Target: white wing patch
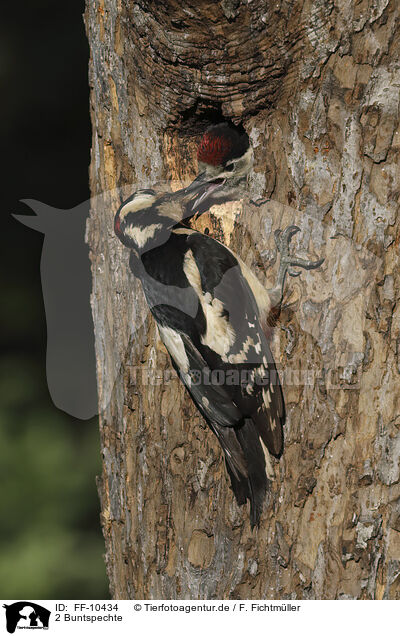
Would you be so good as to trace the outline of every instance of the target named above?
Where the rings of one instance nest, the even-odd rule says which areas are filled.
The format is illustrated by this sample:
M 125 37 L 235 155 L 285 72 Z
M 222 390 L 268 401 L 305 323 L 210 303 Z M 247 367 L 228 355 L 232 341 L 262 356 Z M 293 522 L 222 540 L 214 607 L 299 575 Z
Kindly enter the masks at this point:
M 273 386 L 271 383 L 268 387 L 264 388 L 262 393 L 263 397 L 263 400 L 265 405 L 268 410 L 272 402 Z M 273 432 L 276 428 L 277 423 L 275 419 L 276 418 L 270 417 L 270 418 L 270 427 Z
M 161 339 L 165 345 L 168 351 L 182 373 L 187 374 L 189 370 L 189 362 L 182 339 L 179 333 L 169 327 L 159 325 L 158 327 Z M 189 375 L 187 380 L 190 380 Z
M 262 449 L 264 453 L 265 461 L 265 471 L 267 476 L 271 481 L 274 480 L 275 476 L 273 468 L 270 454 L 263 441 L 261 437 L 259 438 L 261 445 Z
M 137 245 L 140 248 L 144 247 L 148 241 L 154 237 L 157 231 L 162 229 L 162 224 L 152 224 L 142 228 L 135 226 L 131 227 L 131 226 L 126 227 L 125 232 Z
M 198 234 L 198 232 L 196 232 L 193 230 L 189 228 L 175 228 L 173 231 L 174 234 L 189 235 L 194 234 L 194 233 Z
M 255 374 L 256 378 L 260 378 L 261 379 L 265 377 L 267 372 L 266 367 L 267 366 L 265 362 L 265 366 L 261 365 L 256 368 L 255 370 Z
M 224 311 L 224 307 L 221 301 L 217 298 L 213 298 L 209 292 L 204 294 L 201 284 L 201 276 L 192 252 L 189 249 L 185 256 L 183 268 L 186 276 L 190 284 L 195 291 L 198 297 L 205 315 L 207 328 L 206 332 L 201 338 L 201 342 L 220 355 L 223 361 L 228 361 L 228 353 L 235 341 L 235 333 L 232 326 L 226 316 L 223 315 Z
M 240 257 L 236 254 L 227 246 L 214 239 L 215 242 L 219 243 L 234 256 L 237 261 L 243 276 L 246 280 L 254 296 L 260 315 L 260 319 L 263 325 L 266 322 L 272 307 L 268 291 L 248 266 L 244 263 Z M 175 229 L 176 233 L 199 233 L 192 230 L 188 231 L 184 229 Z M 249 328 L 255 325 L 249 322 Z
M 269 407 L 271 403 L 271 396 L 270 392 L 268 388 L 264 389 L 263 389 L 262 395 L 263 393 L 263 400 L 266 407 L 269 408 Z
M 238 353 L 229 355 L 227 361 L 232 364 L 243 363 L 247 361 L 248 357 L 247 355 L 250 348 L 252 347 L 256 348 L 256 344 L 253 338 L 248 335 L 245 341 L 244 341 L 242 349 Z

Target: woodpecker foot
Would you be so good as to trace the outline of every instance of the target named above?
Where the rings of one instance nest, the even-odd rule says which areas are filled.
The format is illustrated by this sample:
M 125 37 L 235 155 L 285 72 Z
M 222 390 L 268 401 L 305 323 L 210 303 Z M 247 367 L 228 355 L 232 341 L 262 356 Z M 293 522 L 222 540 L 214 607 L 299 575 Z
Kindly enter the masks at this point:
M 298 267 L 309 270 L 318 268 L 324 262 L 323 258 L 316 261 L 302 259 L 290 254 L 289 249 L 290 243 L 293 236 L 300 231 L 299 226 L 291 225 L 284 230 L 277 229 L 274 233 L 275 244 L 280 255 L 280 264 L 276 284 L 273 289 L 269 290 L 272 306 L 277 306 L 281 303 L 283 295 L 283 291 L 286 275 L 287 274 L 293 277 L 299 276 L 301 272 L 293 269 L 293 267 Z

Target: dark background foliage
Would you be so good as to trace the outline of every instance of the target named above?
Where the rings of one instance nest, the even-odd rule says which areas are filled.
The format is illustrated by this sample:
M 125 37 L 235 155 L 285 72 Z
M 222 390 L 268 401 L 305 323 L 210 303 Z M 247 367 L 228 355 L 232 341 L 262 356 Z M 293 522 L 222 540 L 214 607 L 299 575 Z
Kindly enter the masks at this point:
M 77 421 L 56 409 L 48 394 L 45 369 L 46 329 L 39 270 L 43 236 L 11 219 L 10 213 L 29 214 L 29 209 L 19 200 L 31 197 L 58 208 L 71 208 L 88 199 L 88 173 L 90 134 L 87 77 L 88 49 L 82 17 L 84 2 L 80 0 L 57 4 L 48 0 L 25 1 L 3 5 L 0 27 L 0 59 L 3 222 L 1 237 L 1 291 L 0 432 L 1 506 L 0 543 L 0 598 L 43 598 L 108 598 L 95 478 L 100 471 L 99 440 L 96 420 Z

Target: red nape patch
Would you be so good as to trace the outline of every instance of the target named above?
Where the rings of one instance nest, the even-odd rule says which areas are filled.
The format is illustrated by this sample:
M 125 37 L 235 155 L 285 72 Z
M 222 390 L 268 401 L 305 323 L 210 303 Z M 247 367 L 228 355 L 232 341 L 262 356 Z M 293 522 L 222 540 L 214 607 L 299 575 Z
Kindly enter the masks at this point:
M 115 219 L 114 224 L 114 229 L 115 233 L 117 236 L 119 235 L 121 231 L 120 224 L 121 223 L 120 219 L 119 214 L 118 214 Z
M 219 130 L 218 133 L 211 130 L 206 132 L 203 137 L 198 148 L 197 156 L 198 160 L 204 163 L 215 166 L 223 164 L 229 156 L 233 145 L 232 139 L 224 135 Z

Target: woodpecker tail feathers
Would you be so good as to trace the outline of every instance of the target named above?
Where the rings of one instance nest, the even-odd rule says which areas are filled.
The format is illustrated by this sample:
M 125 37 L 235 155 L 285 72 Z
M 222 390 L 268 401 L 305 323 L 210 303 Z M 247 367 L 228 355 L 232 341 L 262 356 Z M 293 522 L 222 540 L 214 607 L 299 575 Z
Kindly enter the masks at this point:
M 226 464 L 231 481 L 232 488 L 238 505 L 244 505 L 246 500 L 250 500 L 250 522 L 252 528 L 259 525 L 261 515 L 268 488 L 271 468 L 269 462 L 267 466 L 260 437 L 254 422 L 246 417 L 239 426 L 230 428 L 220 427 L 215 431 L 225 454 Z

